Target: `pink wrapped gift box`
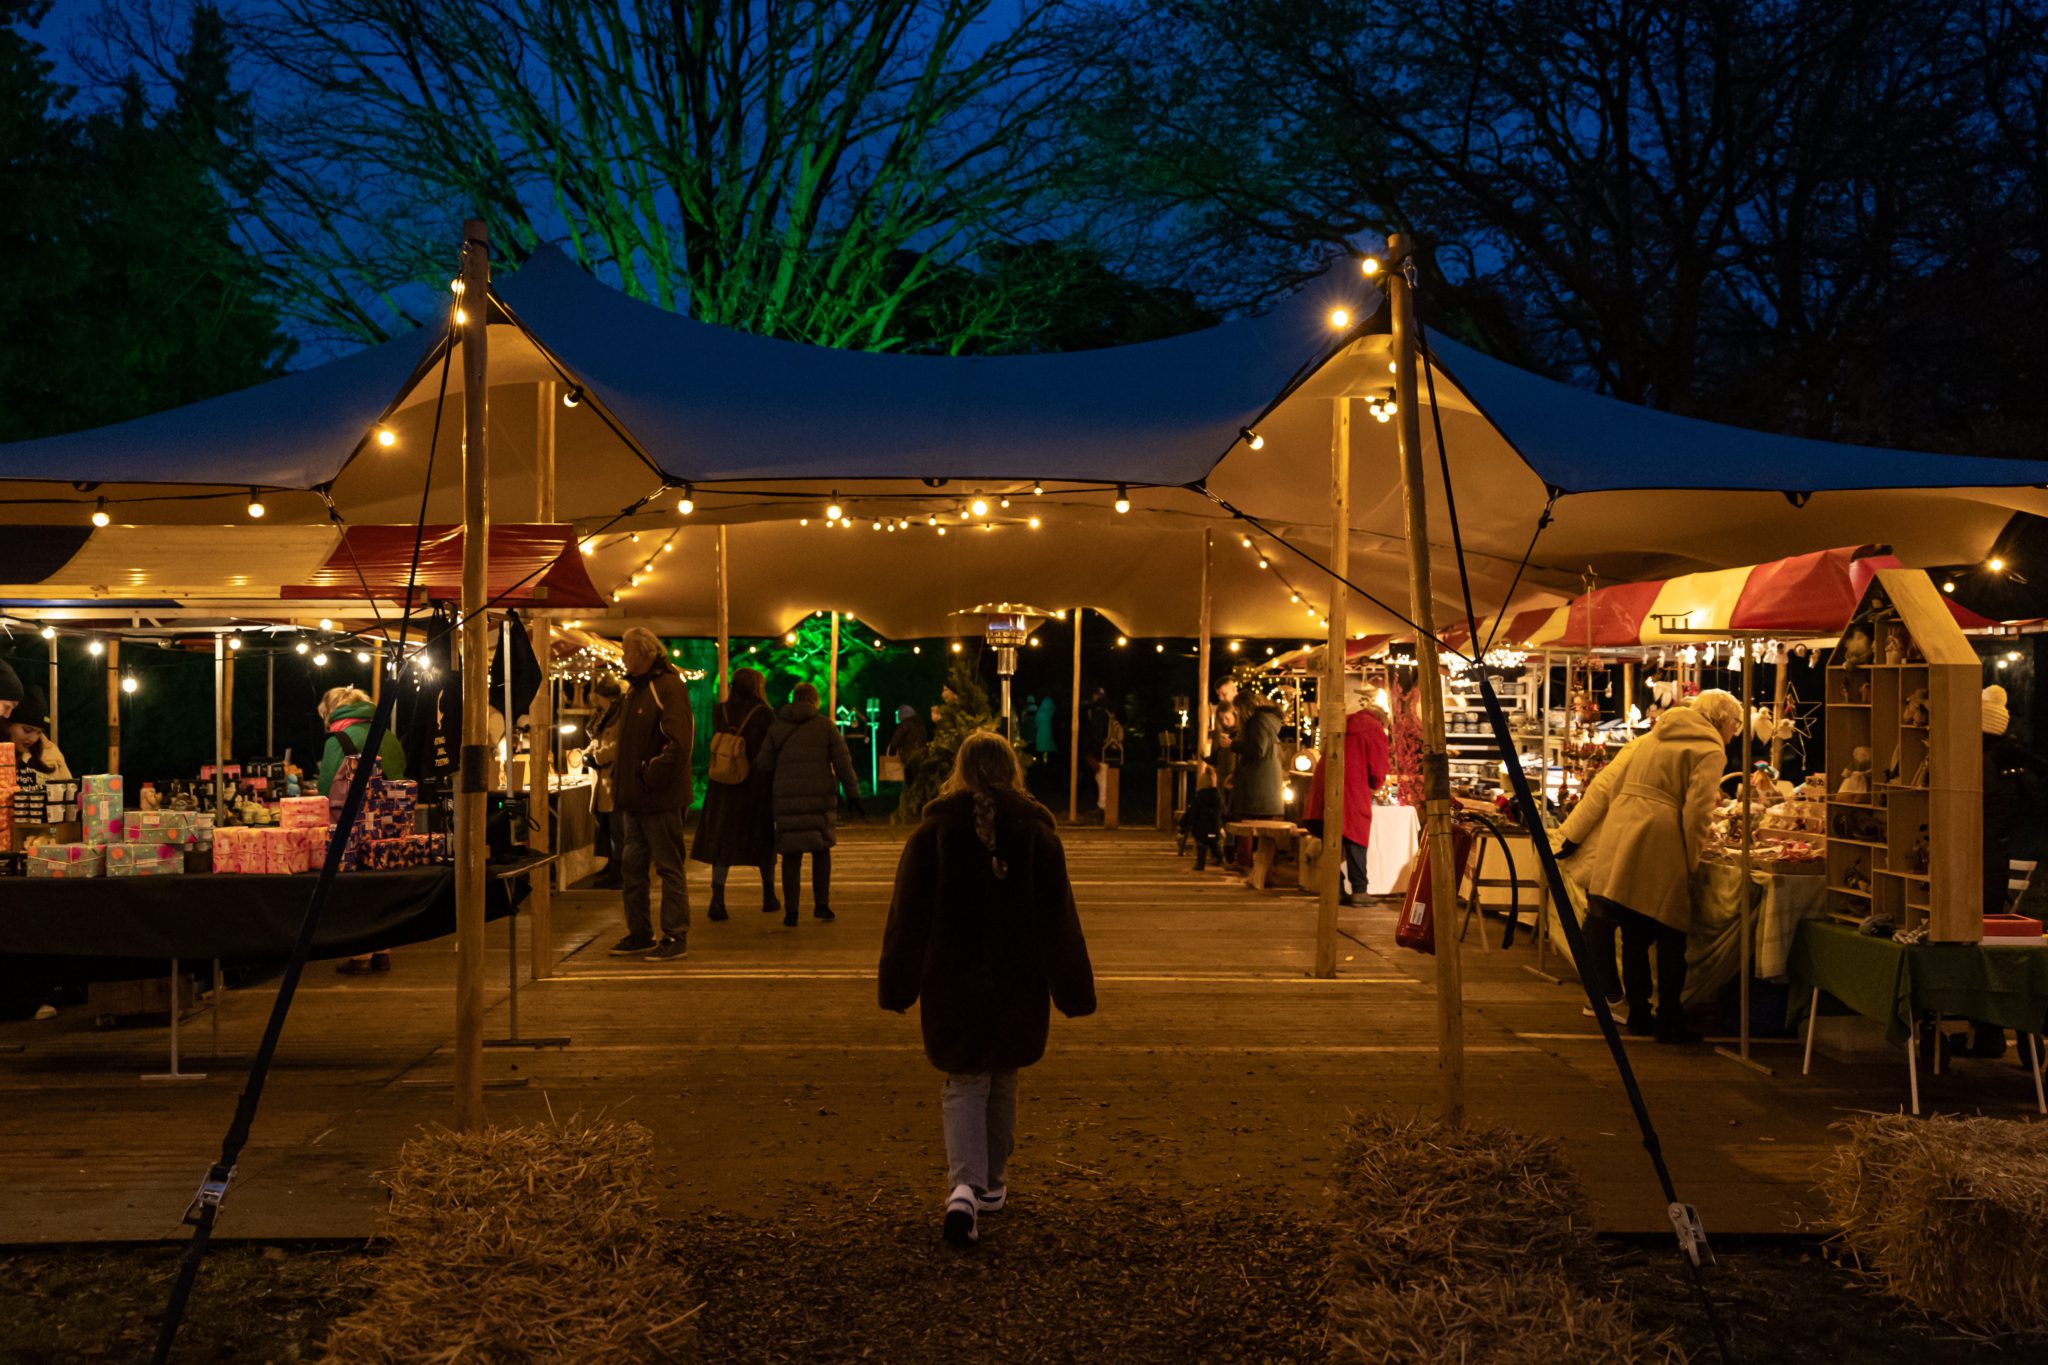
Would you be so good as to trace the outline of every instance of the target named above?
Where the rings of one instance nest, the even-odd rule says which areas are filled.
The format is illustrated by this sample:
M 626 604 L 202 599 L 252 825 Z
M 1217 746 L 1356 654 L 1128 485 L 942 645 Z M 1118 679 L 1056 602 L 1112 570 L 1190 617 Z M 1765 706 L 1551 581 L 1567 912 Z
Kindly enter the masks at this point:
M 326 827 L 329 823 L 329 801 L 324 797 L 303 797 L 285 797 L 278 804 L 278 822 L 281 827 L 288 828 Z

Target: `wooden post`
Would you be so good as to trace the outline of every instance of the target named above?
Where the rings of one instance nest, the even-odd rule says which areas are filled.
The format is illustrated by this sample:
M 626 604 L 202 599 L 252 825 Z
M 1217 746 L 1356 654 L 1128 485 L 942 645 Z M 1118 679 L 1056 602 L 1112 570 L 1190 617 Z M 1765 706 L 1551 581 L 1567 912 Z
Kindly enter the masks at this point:
M 545 611 L 535 611 L 529 623 L 531 645 L 540 666 L 540 680 L 529 714 L 528 806 L 531 823 L 530 846 L 543 855 L 553 852 L 551 795 L 553 754 L 556 742 L 556 727 L 551 680 L 553 669 L 551 618 Z M 536 413 L 535 516 L 540 524 L 552 524 L 556 517 L 556 420 L 559 407 L 556 383 L 549 381 L 538 385 Z M 553 868 L 548 868 L 529 877 L 530 975 L 536 982 L 552 976 L 553 958 L 552 906 Z
M 383 643 L 381 639 L 371 642 L 371 664 L 370 694 L 373 704 L 381 699 Z
M 1068 816 L 1070 824 L 1078 822 L 1078 781 L 1081 763 L 1080 751 L 1082 678 L 1082 642 L 1084 607 L 1076 607 L 1073 612 L 1073 659 L 1071 692 L 1070 735 L 1070 779 Z
M 1423 730 L 1423 837 L 1429 865 L 1435 930 L 1436 986 L 1442 1119 L 1447 1126 L 1463 1127 L 1465 1109 L 1462 1021 L 1462 965 L 1459 957 L 1457 871 L 1454 865 L 1447 747 L 1440 661 L 1435 634 L 1427 503 L 1418 411 L 1418 352 L 1415 344 L 1412 284 L 1407 275 L 1411 246 L 1406 234 L 1397 234 L 1388 241 L 1389 268 L 1382 277 L 1390 307 L 1397 410 L 1396 430 L 1411 581 L 1411 614 L 1416 630 L 1417 683 Z
M 1790 658 L 1789 652 L 1781 646 L 1774 669 L 1775 677 L 1772 709 L 1773 730 L 1770 742 L 1769 761 L 1774 774 L 1781 771 L 1784 740 L 1781 726 L 1785 716 Z
M 114 775 L 120 772 L 120 737 L 121 729 L 120 712 L 119 637 L 110 637 L 106 643 L 107 735 L 107 772 Z
M 727 525 L 722 523 L 717 527 L 716 558 L 717 600 L 716 605 L 717 653 L 717 672 L 716 695 L 720 702 L 728 700 L 730 681 L 729 552 Z
M 226 802 L 224 732 L 226 657 L 224 636 L 216 632 L 214 639 L 214 727 L 213 748 L 215 811 L 225 809 Z M 173 1000 L 171 1009 L 176 1010 L 177 1002 Z
M 1348 555 L 1349 535 L 1350 398 L 1341 396 L 1334 401 L 1330 485 L 1333 512 L 1328 630 L 1319 727 L 1323 780 L 1323 873 L 1318 891 L 1314 976 L 1328 979 L 1336 974 L 1337 923 L 1344 851 L 1343 846 L 1347 717 L 1345 690 Z M 1449 933 L 1439 934 L 1439 955 Z M 1447 915 L 1441 922 L 1448 926 L 1452 921 Z
M 48 660 L 47 671 L 47 707 L 51 742 L 62 746 L 58 731 L 59 715 L 59 667 L 57 638 L 53 635 L 46 643 Z
M 454 1127 L 471 1130 L 483 1122 L 482 1052 L 484 1000 L 485 820 L 489 784 L 488 707 L 489 618 L 486 607 L 489 527 L 487 417 L 487 345 L 490 279 L 486 226 L 480 221 L 465 222 L 459 302 L 467 320 L 459 329 L 464 369 L 462 472 L 464 531 L 461 594 L 460 660 L 462 683 L 461 741 L 455 805 L 457 990 L 454 1053 Z
M 1213 533 L 1204 529 L 1199 578 L 1197 673 L 1194 757 L 1207 760 L 1209 736 L 1211 728 L 1211 686 L 1210 682 L 1212 619 L 1212 595 L 1211 584 Z M 1162 829 L 1169 827 L 1162 822 Z
M 230 760 L 234 757 L 235 749 L 234 710 L 236 691 L 236 664 L 238 651 L 228 650 L 225 654 L 223 699 L 221 705 L 221 727 L 224 739 L 224 751 Z
M 828 719 L 835 730 L 838 726 L 837 703 L 840 644 L 840 614 L 835 608 L 830 615 L 830 658 L 828 674 Z
M 276 658 L 274 636 L 266 645 L 266 705 L 265 756 L 272 756 L 276 754 L 274 739 L 275 673 Z

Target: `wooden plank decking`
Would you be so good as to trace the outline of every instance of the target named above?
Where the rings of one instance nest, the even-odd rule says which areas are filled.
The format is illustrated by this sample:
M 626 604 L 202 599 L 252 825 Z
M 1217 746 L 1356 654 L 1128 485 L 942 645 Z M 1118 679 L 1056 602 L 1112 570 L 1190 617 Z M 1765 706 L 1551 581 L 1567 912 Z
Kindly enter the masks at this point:
M 1310 980 L 1314 904 L 1294 892 L 1253 893 L 1215 872 L 1197 876 L 1157 833 L 1088 831 L 1070 835 L 1071 860 L 1099 979 L 1102 1012 L 1087 1021 L 1056 1021 L 1049 1057 L 1026 1077 L 1013 1182 L 1056 1163 L 1119 1175 L 1190 1198 L 1227 1198 L 1236 1190 L 1319 1192 L 1346 1111 L 1378 1106 L 1427 1111 L 1436 1097 L 1429 960 L 1392 949 L 1390 909 L 1348 911 L 1337 981 Z M 898 845 L 885 830 L 854 828 L 836 856 L 835 922 L 788 929 L 758 911 L 758 884 L 736 875 L 732 922 L 704 923 L 705 869 L 692 867 L 695 928 L 685 962 L 613 961 L 603 951 L 620 931 L 615 896 L 575 892 L 557 901 L 563 974 L 520 992 L 521 1031 L 573 1036 L 566 1052 L 490 1052 L 488 1109 L 495 1120 L 602 1110 L 643 1118 L 657 1133 L 667 1194 L 677 1205 L 742 1209 L 888 1186 L 942 1190 L 936 1074 L 922 1058 L 915 1021 L 876 1009 L 871 976 Z M 217 1147 L 272 994 L 264 988 L 229 994 L 221 1059 L 208 1057 L 205 1016 L 190 1020 L 191 1066 L 211 1072 L 204 1082 L 141 1081 L 164 1062 L 162 1028 L 96 1033 L 79 1010 L 43 1023 L 0 1024 L 0 1243 L 168 1238 Z M 401 949 L 391 975 L 342 979 L 320 966 L 307 978 L 220 1229 L 229 1238 L 366 1236 L 383 1199 L 375 1175 L 406 1136 L 449 1112 L 452 947 Z M 1899 1108 L 1903 1068 L 1822 1063 L 1802 1081 L 1796 1047 L 1761 1047 L 1780 1075 L 1760 1076 L 1697 1049 L 1630 1044 L 1680 1189 L 1717 1233 L 1787 1231 L 1816 1214 L 1809 1173 L 1828 1145 L 1827 1125 L 1850 1110 Z M 1607 1055 L 1574 987 L 1553 987 L 1523 971 L 1530 949 L 1486 953 L 1467 946 L 1471 1111 L 1561 1138 L 1611 1230 L 1664 1230 L 1663 1205 Z M 2031 1108 L 2031 1087 L 2016 1066 L 1975 1062 L 1929 1087 L 1935 1106 L 2017 1115 Z M 497 977 L 489 1033 L 505 1031 L 504 986 Z M 505 962 L 502 929 L 493 927 L 493 974 Z

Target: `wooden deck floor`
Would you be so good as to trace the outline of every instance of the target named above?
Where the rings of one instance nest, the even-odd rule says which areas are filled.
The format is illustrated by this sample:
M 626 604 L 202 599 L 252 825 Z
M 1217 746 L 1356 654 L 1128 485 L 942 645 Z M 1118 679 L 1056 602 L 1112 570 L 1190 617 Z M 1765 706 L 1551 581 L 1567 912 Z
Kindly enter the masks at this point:
M 1436 1096 L 1431 960 L 1393 949 L 1389 909 L 1347 911 L 1338 980 L 1309 979 L 1314 905 L 1295 893 L 1254 894 L 1214 872 L 1198 877 L 1159 834 L 1074 832 L 1069 852 L 1099 981 L 1100 1014 L 1056 1023 L 1050 1056 L 1026 1078 L 1013 1180 L 1056 1164 L 1128 1176 L 1187 1198 L 1320 1191 L 1335 1134 L 1349 1110 L 1429 1110 Z M 692 867 L 697 924 L 684 962 L 613 961 L 602 952 L 620 931 L 615 896 L 577 892 L 557 901 L 561 976 L 520 990 L 521 1031 L 573 1037 L 565 1052 L 491 1051 L 489 1110 L 500 1121 L 600 1110 L 642 1118 L 657 1132 L 667 1195 L 679 1206 L 755 1209 L 820 1193 L 940 1185 L 937 1077 L 922 1057 L 914 1021 L 875 1008 L 872 975 L 898 843 L 882 829 L 852 829 L 836 859 L 835 924 L 783 929 L 741 880 L 731 923 L 703 923 L 704 870 Z M 264 988 L 229 993 L 217 1061 L 203 1013 L 186 1025 L 203 1082 L 142 1081 L 164 1063 L 162 1028 L 95 1032 L 79 1010 L 42 1023 L 0 1023 L 0 1243 L 169 1238 L 221 1138 L 272 995 Z M 452 947 L 438 943 L 400 951 L 391 975 L 344 979 L 319 966 L 302 992 L 220 1229 L 227 1238 L 361 1237 L 383 1200 L 376 1176 L 406 1136 L 449 1111 Z M 1716 1233 L 1790 1231 L 1817 1214 L 1809 1176 L 1844 1113 L 1903 1104 L 1903 1067 L 1821 1062 L 1802 1080 L 1796 1047 L 1762 1046 L 1780 1074 L 1763 1077 L 1697 1048 L 1630 1046 L 1680 1190 Z M 1473 1114 L 1561 1138 L 1611 1230 L 1664 1230 L 1663 1204 L 1610 1062 L 1577 993 L 1526 973 L 1532 951 L 1467 948 L 1468 1063 Z M 2014 1115 L 2031 1112 L 2031 1086 L 2012 1064 L 1972 1063 L 1927 1087 L 1934 1106 Z M 493 927 L 492 1035 L 506 1030 L 503 928 Z

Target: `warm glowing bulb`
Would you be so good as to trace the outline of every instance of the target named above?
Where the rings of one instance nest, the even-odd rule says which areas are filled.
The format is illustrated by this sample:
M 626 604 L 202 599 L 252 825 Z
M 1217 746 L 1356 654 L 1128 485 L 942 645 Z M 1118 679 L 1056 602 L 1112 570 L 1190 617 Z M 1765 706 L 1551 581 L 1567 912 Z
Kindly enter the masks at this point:
M 2002 558 L 1994 557 L 1986 561 L 1986 567 L 1993 572 L 2002 572 L 2006 566 L 2005 562 Z
M 1269 564 L 1268 560 L 1262 557 L 1258 561 L 1258 568 L 1264 570 L 1268 568 Z
M 1241 430 L 1241 435 L 1248 449 L 1255 451 L 1262 450 L 1265 444 L 1265 439 L 1263 435 L 1248 427 Z
M 455 311 L 454 316 L 454 320 L 457 326 L 464 326 L 468 322 L 466 311 L 459 307 Z
M 394 446 L 397 438 L 395 433 L 387 427 L 379 427 L 376 437 L 379 445 L 388 448 Z
M 1032 516 L 1028 521 L 1029 528 L 1034 529 L 1039 529 L 1042 523 L 1038 516 Z
M 302 641 L 295 644 L 295 652 L 301 655 L 307 654 L 311 647 L 306 643 Z
M 1116 499 L 1114 505 L 1117 513 L 1127 513 L 1131 508 L 1126 485 L 1118 483 Z
M 53 627 L 45 626 L 40 633 L 42 638 L 47 641 L 56 639 L 56 633 Z
M 359 650 L 355 652 L 355 660 L 361 664 L 369 664 L 371 657 L 368 651 Z
M 267 509 L 262 501 L 258 498 L 252 497 L 247 506 L 247 514 L 253 519 L 261 519 L 265 514 Z
M 593 542 L 587 539 L 579 543 L 579 548 L 582 554 L 587 556 L 595 553 L 595 547 Z
M 318 621 L 318 628 L 323 631 L 331 629 L 333 624 L 330 618 L 320 618 Z
M 985 498 L 977 497 L 970 503 L 970 511 L 974 517 L 983 517 L 987 515 L 989 510 L 989 505 Z
M 692 496 L 687 492 L 677 501 L 677 510 L 679 514 L 688 515 L 694 513 L 696 505 Z
M 1953 581 L 1945 581 L 1942 585 L 1942 591 L 1945 593 L 1953 593 L 1955 590 L 1955 585 Z
M 1248 549 L 1252 548 L 1253 542 L 1249 536 L 1241 536 L 1241 543 L 1243 547 Z
M 227 649 L 230 651 L 239 651 L 243 646 L 243 642 L 239 636 L 230 636 L 227 641 Z
M 1351 315 L 1348 309 L 1341 307 L 1331 309 L 1329 316 L 1330 325 L 1336 329 L 1344 329 L 1349 327 L 1351 322 Z
M 941 537 L 945 536 L 947 533 L 947 528 L 942 525 L 937 528 L 937 535 Z
M 875 531 L 881 531 L 883 528 L 883 523 L 878 520 L 871 523 L 871 529 Z
M 664 553 L 673 553 L 675 549 L 674 541 L 668 541 L 663 544 L 662 549 Z
M 802 527 L 807 527 L 809 523 L 809 518 L 799 518 L 799 525 Z
M 89 643 L 88 647 L 88 651 L 92 656 L 97 657 L 103 655 L 105 648 L 104 643 L 96 639 Z
M 328 655 L 324 652 L 314 653 L 311 662 L 316 666 L 325 666 L 328 662 Z
M 94 527 L 101 528 L 107 527 L 111 522 L 111 517 L 105 509 L 105 501 L 101 498 L 91 516 L 91 522 Z
M 1164 647 L 1163 643 L 1155 644 L 1155 652 L 1163 654 L 1164 652 Z
M 1040 483 L 1034 482 L 1031 492 L 1035 496 L 1042 495 L 1044 490 Z
M 787 632 L 784 638 L 786 644 L 793 645 L 796 643 L 797 639 L 795 632 Z
M 1377 258 L 1370 256 L 1366 256 L 1361 261 L 1362 274 L 1367 277 L 1372 277 L 1379 272 L 1381 265 Z
M 1127 636 L 1119 635 L 1116 641 L 1117 647 L 1125 647 L 1128 643 Z
M 1028 638 L 1028 643 L 1030 647 L 1038 647 L 1040 644 L 1040 638 L 1033 636 Z
M 1308 752 L 1297 753 L 1294 762 L 1295 771 L 1308 772 L 1312 770 L 1314 765 L 1314 759 Z
M 1237 641 L 1230 641 L 1227 646 L 1227 651 L 1234 654 L 1240 652 L 1241 646 L 1241 642 Z
M 1008 509 L 1011 504 L 1009 497 L 1003 497 L 999 504 L 1001 508 Z
M 825 509 L 828 521 L 837 521 L 843 514 L 843 508 L 835 500 Z
M 136 678 L 131 675 L 122 677 L 120 685 L 123 693 L 132 695 L 137 691 L 138 685 Z
M 1290 602 L 1298 604 L 1301 600 L 1299 593 L 1290 593 Z

